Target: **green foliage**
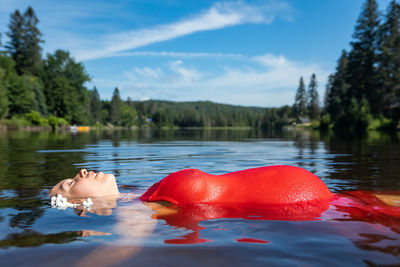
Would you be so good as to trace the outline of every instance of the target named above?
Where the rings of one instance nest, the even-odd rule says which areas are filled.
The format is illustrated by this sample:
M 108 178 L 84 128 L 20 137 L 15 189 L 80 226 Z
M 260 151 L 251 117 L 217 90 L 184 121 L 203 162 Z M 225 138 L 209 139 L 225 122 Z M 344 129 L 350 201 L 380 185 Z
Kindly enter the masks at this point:
M 0 65 L 0 119 L 4 118 L 8 113 L 9 108 L 8 107 L 9 103 L 7 94 L 7 90 L 5 80 L 5 71 Z
M 121 111 L 121 125 L 124 126 L 130 127 L 136 124 L 137 116 L 136 110 L 132 107 L 127 104 L 124 103 L 122 106 Z
M 26 114 L 25 113 L 25 118 L 29 121 L 31 125 L 35 125 L 42 126 L 48 125 L 48 120 L 44 118 L 42 118 L 39 112 L 35 111 L 32 111 Z
M 58 124 L 58 122 L 57 117 L 56 117 L 52 115 L 51 114 L 48 118 L 48 123 L 52 128 L 54 130 L 57 128 Z
M 31 124 L 24 116 L 19 115 L 15 115 L 10 118 L 10 119 L 6 121 L 6 125 L 7 124 L 14 127 L 21 128 L 25 126 L 27 126 Z
M 347 58 L 347 54 L 345 50 L 343 50 L 341 56 L 338 61 L 338 63 L 335 74 L 330 76 L 327 86 L 325 100 L 325 108 L 328 113 L 333 121 L 337 121 L 341 117 L 342 117 L 347 105 L 350 103 L 350 99 L 348 99 L 348 90 L 349 86 L 346 81 L 346 75 L 348 59 Z
M 25 116 L 27 119 L 28 120 L 34 125 L 41 125 L 41 118 L 39 113 L 35 111 L 33 111 L 31 112 L 26 114 Z
M 331 126 L 331 119 L 329 114 L 324 114 L 322 117 L 321 115 L 320 124 L 319 126 L 321 130 L 328 130 Z
M 384 22 L 381 27 L 379 37 L 378 71 L 379 77 L 379 85 L 382 89 L 382 111 L 385 115 L 393 120 L 393 124 L 397 125 L 400 118 L 400 41 L 400 5 L 393 0 L 389 5 Z
M 132 102 L 132 105 L 135 109 L 138 115 L 138 119 L 143 120 L 142 125 L 145 124 L 145 118 L 152 118 L 152 125 L 159 127 L 222 127 L 253 127 L 278 128 L 290 123 L 292 110 L 288 105 L 281 108 L 272 108 L 272 109 L 248 107 L 235 106 L 213 103 L 208 101 L 202 102 L 175 102 L 150 100 L 152 101 Z
M 379 11 L 375 0 L 366 0 L 356 25 L 351 49 L 349 53 L 343 51 L 338 63 L 335 74 L 331 75 L 326 89 L 325 104 L 325 111 L 330 117 L 335 129 L 346 130 L 354 132 L 369 129 L 383 128 L 396 127 L 400 118 L 400 6 L 394 0 L 390 3 L 382 23 Z
M 378 38 L 380 18 L 377 4 L 375 0 L 367 0 L 364 5 L 363 9 L 357 22 L 353 36 L 354 40 L 351 44 L 352 48 L 348 56 L 348 66 L 346 70 L 346 81 L 349 85 L 347 92 L 347 99 L 349 100 L 354 97 L 359 103 L 364 96 L 371 106 L 373 114 L 378 114 L 381 104 L 381 93 L 377 83 L 377 72 L 375 64 L 377 60 Z
M 300 77 L 299 86 L 297 92 L 296 91 L 295 102 L 293 108 L 294 112 L 296 115 L 297 116 L 305 116 L 307 113 L 307 96 L 304 83 L 303 77 Z
M 102 106 L 99 94 L 96 87 L 94 87 L 93 91 L 90 92 L 90 106 L 92 118 L 94 123 L 98 123 L 101 122 L 102 118 L 102 113 L 101 115 L 102 107 Z
M 10 41 L 6 44 L 10 56 L 0 55 L 0 118 L 6 116 L 13 117 L 14 123 L 40 125 L 45 124 L 43 116 L 48 116 L 47 122 L 53 129 L 66 122 L 73 124 L 84 124 L 93 123 L 112 124 L 118 126 L 151 125 L 146 119 L 153 118 L 153 125 L 164 127 L 280 127 L 289 123 L 292 111 L 290 107 L 271 109 L 238 107 L 227 105 L 222 105 L 206 102 L 179 103 L 162 101 L 134 102 L 129 99 L 125 102 L 121 99 L 118 88 L 116 88 L 111 101 L 101 101 L 96 87 L 90 92 L 84 85 L 89 79 L 82 64 L 74 60 L 67 51 L 57 50 L 51 54 L 47 54 L 45 59 L 41 60 L 41 34 L 37 27 L 39 21 L 30 6 L 23 15 L 17 10 L 11 15 L 8 34 Z
M 350 101 L 350 104 L 347 109 L 343 116 L 342 116 L 335 122 L 334 127 L 337 131 L 363 132 L 368 128 L 370 121 L 372 121 L 372 117 L 368 101 L 364 97 L 359 103 L 354 96 Z
M 48 123 L 52 128 L 54 131 L 57 127 L 61 126 L 69 124 L 68 123 L 65 119 L 61 118 L 57 118 L 56 116 L 50 115 L 48 118 Z
M 105 124 L 109 122 L 110 121 L 110 117 L 108 109 L 102 109 L 101 114 L 102 122 Z
M 45 115 L 47 114 L 47 107 L 45 102 L 45 98 L 43 92 L 43 85 L 41 81 L 38 77 L 32 76 L 25 76 L 27 86 L 29 91 L 33 92 L 34 96 L 32 101 L 32 109 L 38 111 L 40 114 Z
M 9 105 L 10 103 L 8 95 L 9 95 L 8 88 L 10 87 L 11 77 L 15 77 L 15 62 L 9 57 L 4 54 L 0 54 L 0 118 L 2 118 L 6 117 L 9 113 Z
M 43 42 L 41 38 L 42 34 L 37 27 L 39 21 L 34 12 L 33 7 L 28 7 L 24 15 L 25 25 L 24 23 L 25 37 L 25 44 L 26 56 L 24 64 L 26 73 L 37 74 L 41 67 L 42 54 L 42 50 L 39 44 Z
M 9 38 L 9 42 L 7 43 L 5 47 L 12 56 L 15 62 L 21 63 L 21 65 L 25 58 L 24 51 L 24 40 L 23 42 L 24 36 L 24 28 L 23 30 L 24 24 L 24 19 L 19 10 L 15 10 L 15 12 L 10 15 L 10 22 L 8 26 L 10 31 L 6 33 Z M 22 71 L 18 72 L 22 74 Z
M 47 58 L 44 62 L 43 71 L 41 75 L 44 85 L 44 92 L 49 112 L 58 117 L 63 117 L 73 124 L 87 124 L 91 121 L 90 106 L 90 102 L 88 90 L 84 87 L 84 83 L 89 80 L 89 76 L 86 73 L 81 63 L 78 63 L 70 57 L 69 52 L 58 50 L 53 54 L 47 54 Z
M 319 129 L 321 128 L 320 121 L 316 120 L 315 121 L 311 121 L 310 126 L 311 129 Z
M 114 90 L 112 101 L 101 101 L 96 87 L 91 92 L 83 85 L 90 79 L 83 66 L 70 57 L 69 52 L 60 50 L 46 56 L 45 60 L 41 60 L 41 34 L 37 26 L 39 22 L 31 6 L 22 14 L 17 10 L 11 14 L 8 33 L 9 39 L 6 45 L 9 56 L 0 52 L 0 118 L 7 117 L 17 124 L 50 125 L 54 128 L 66 123 L 77 124 L 101 123 L 106 124 L 111 123 L 117 126 L 148 125 L 147 118 L 152 118 L 153 124 L 159 127 L 260 127 L 271 129 L 280 128 L 294 121 L 294 116 L 308 116 L 321 128 L 349 129 L 353 131 L 368 129 L 395 127 L 400 123 L 400 7 L 394 0 L 390 3 L 382 23 L 375 0 L 366 0 L 356 25 L 350 52 L 343 51 L 338 61 L 336 71 L 329 78 L 324 101 L 325 109 L 319 122 L 320 111 L 316 77 L 312 74 L 307 93 L 301 76 L 293 108 L 286 106 L 279 108 L 253 108 L 216 104 L 209 102 L 180 102 L 155 101 L 135 102 L 130 100 L 122 101 L 118 88 Z M 42 119 L 49 114 L 48 120 Z
M 392 121 L 389 119 L 382 116 L 381 116 L 377 118 L 376 118 L 371 121 L 370 122 L 369 127 L 368 125 L 368 130 L 384 130 L 391 129 L 392 127 Z
M 156 126 L 160 128 L 164 125 L 166 124 L 167 118 L 166 113 L 163 109 L 159 110 L 152 115 L 152 121 Z
M 15 73 L 10 76 L 8 82 L 8 88 L 7 94 L 9 102 L 9 107 L 10 113 L 15 114 L 21 114 L 30 112 L 34 107 L 35 94 L 31 91 L 27 82 L 28 78 L 25 76 L 19 76 Z
M 364 130 L 368 128 L 370 121 L 372 121 L 371 109 L 369 103 L 365 97 L 361 99 L 359 110 L 356 122 L 358 130 L 359 129 Z
M 319 120 L 320 114 L 319 97 L 317 89 L 318 85 L 317 84 L 316 75 L 312 74 L 310 82 L 308 89 L 308 105 L 307 110 L 308 108 L 308 114 L 311 120 Z
M 263 128 L 267 129 L 268 130 L 272 130 L 281 129 L 284 125 L 289 125 L 291 120 L 290 115 L 292 112 L 291 108 L 288 106 L 284 106 L 280 108 L 270 108 L 266 109 L 265 115 L 263 116 L 262 123 Z
M 8 113 L 8 98 L 6 94 L 5 88 L 0 85 L 0 119 L 4 118 Z
M 16 69 L 19 74 L 35 74 L 37 73 L 41 63 L 41 50 L 40 43 L 44 41 L 40 40 L 41 34 L 37 26 L 39 21 L 36 16 L 32 8 L 28 7 L 22 16 L 18 9 L 10 16 L 9 31 L 7 34 L 10 40 L 7 44 L 6 47 L 16 63 Z
M 114 125 L 121 125 L 121 112 L 122 100 L 121 100 L 118 88 L 115 88 L 112 99 L 110 105 L 110 115 L 111 123 Z

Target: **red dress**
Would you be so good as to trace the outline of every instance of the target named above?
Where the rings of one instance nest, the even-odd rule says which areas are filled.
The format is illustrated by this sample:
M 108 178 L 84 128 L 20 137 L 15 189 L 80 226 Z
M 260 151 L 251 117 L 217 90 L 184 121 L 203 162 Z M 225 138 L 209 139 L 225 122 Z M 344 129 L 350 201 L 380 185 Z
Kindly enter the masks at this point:
M 196 169 L 188 169 L 176 172 L 169 175 L 149 188 L 139 199 L 146 201 L 167 201 L 182 207 L 195 204 L 263 204 L 276 205 L 315 202 L 332 200 L 334 196 L 327 187 L 317 176 L 306 170 L 298 167 L 282 165 L 277 166 L 261 167 L 219 175 L 212 175 Z
M 182 170 L 171 174 L 149 188 L 139 199 L 146 201 L 167 201 L 177 206 L 176 214 L 155 214 L 156 218 L 161 219 L 171 226 L 183 227 L 194 231 L 176 239 L 165 240 L 166 243 L 196 243 L 210 241 L 200 237 L 200 230 L 205 228 L 199 226 L 199 222 L 212 219 L 227 218 L 241 218 L 253 220 L 326 220 L 335 222 L 334 228 L 346 236 L 358 236 L 358 232 L 350 232 L 346 229 L 341 229 L 341 224 L 335 224 L 344 220 L 370 222 L 374 225 L 378 222 L 383 226 L 389 226 L 395 233 L 400 232 L 399 224 L 400 208 L 388 206 L 375 196 L 373 192 L 363 191 L 344 192 L 340 194 L 333 194 L 318 177 L 304 169 L 296 167 L 280 165 L 275 166 L 255 168 L 221 175 L 211 175 L 195 169 Z M 268 242 L 261 240 L 251 240 L 252 242 Z M 248 239 L 239 239 L 240 243 Z

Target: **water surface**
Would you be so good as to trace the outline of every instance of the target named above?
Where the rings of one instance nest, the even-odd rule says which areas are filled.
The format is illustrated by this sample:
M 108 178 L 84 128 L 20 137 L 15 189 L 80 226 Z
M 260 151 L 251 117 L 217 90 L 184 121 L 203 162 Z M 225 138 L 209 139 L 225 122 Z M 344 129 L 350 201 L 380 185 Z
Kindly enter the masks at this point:
M 101 264 L 181 266 L 217 266 L 242 265 L 263 266 L 267 264 L 300 266 L 307 265 L 400 265 L 400 221 L 394 217 L 392 222 L 383 224 L 378 221 L 362 221 L 346 218 L 342 221 L 319 220 L 305 221 L 253 220 L 238 218 L 226 218 L 200 221 L 196 239 L 204 242 L 180 244 L 167 241 L 184 239 L 194 234 L 193 229 L 171 225 L 163 220 L 150 219 L 153 212 L 139 201 L 125 199 L 119 201 L 111 214 L 100 215 L 92 213 L 82 216 L 72 209 L 62 211 L 51 208 L 47 192 L 49 188 L 61 179 L 74 176 L 80 168 L 115 173 L 122 192 L 140 194 L 153 184 L 170 173 L 186 168 L 195 168 L 214 174 L 220 174 L 255 167 L 279 164 L 285 164 L 303 167 L 319 176 L 331 190 L 337 193 L 349 190 L 369 190 L 400 191 L 400 154 L 398 134 L 372 133 L 363 137 L 338 137 L 333 135 L 307 131 L 286 131 L 278 133 L 267 133 L 256 130 L 197 130 L 159 131 L 144 130 L 140 131 L 94 131 L 87 133 L 12 132 L 0 133 L 0 261 L 3 266 L 28 265 L 53 265 L 66 266 L 93 263 L 97 258 Z M 109 234 L 105 235 L 89 235 L 94 232 Z

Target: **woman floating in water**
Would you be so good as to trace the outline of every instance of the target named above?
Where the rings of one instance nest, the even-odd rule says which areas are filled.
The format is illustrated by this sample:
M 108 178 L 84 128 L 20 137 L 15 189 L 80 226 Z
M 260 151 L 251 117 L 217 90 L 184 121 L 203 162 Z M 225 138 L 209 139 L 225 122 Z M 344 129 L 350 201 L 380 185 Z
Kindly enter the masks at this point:
M 139 197 L 143 203 L 134 200 L 131 205 L 119 205 L 117 212 L 118 222 L 113 232 L 123 236 L 122 245 L 150 235 L 156 224 L 156 219 L 163 220 L 169 225 L 175 227 L 182 227 L 191 231 L 183 236 L 163 241 L 167 244 L 190 244 L 211 241 L 200 237 L 200 230 L 204 229 L 199 223 L 210 219 L 231 218 L 243 218 L 251 220 L 285 220 L 289 221 L 308 220 L 324 220 L 333 222 L 330 229 L 354 241 L 357 245 L 375 248 L 376 244 L 375 235 L 371 235 L 370 239 L 360 240 L 359 236 L 364 234 L 365 227 L 367 233 L 379 233 L 379 236 L 389 236 L 400 233 L 400 195 L 396 193 L 382 193 L 363 191 L 346 192 L 338 194 L 333 194 L 318 177 L 302 168 L 281 165 L 255 168 L 219 175 L 213 175 L 194 169 L 182 170 L 169 175 L 153 185 Z M 76 204 L 89 197 L 94 199 L 92 211 L 98 214 L 110 214 L 110 209 L 115 207 L 117 197 L 121 198 L 114 175 L 92 172 L 82 169 L 74 178 L 61 181 L 50 190 L 50 196 L 54 197 L 59 194 Z M 133 245 L 115 249 L 106 247 L 88 256 L 82 263 L 91 262 L 103 255 L 115 255 L 116 259 L 109 259 L 116 262 L 136 253 L 138 248 Z M 351 230 L 339 222 L 346 220 L 368 223 L 363 225 L 364 230 Z M 255 239 L 250 237 L 239 237 L 236 241 L 244 242 L 268 243 L 268 240 Z M 109 205 L 99 213 L 95 203 L 103 202 Z M 77 210 L 85 210 L 82 204 Z
M 84 265 L 100 258 L 102 263 L 107 260 L 113 264 L 137 253 L 138 247 L 124 244 L 131 244 L 132 240 L 136 241 L 151 235 L 156 225 L 156 219 L 163 220 L 170 226 L 192 230 L 181 237 L 164 240 L 167 244 L 191 244 L 211 241 L 200 236 L 200 231 L 205 228 L 199 223 L 207 220 L 225 218 L 242 218 L 252 220 L 270 220 L 303 221 L 320 220 L 327 221 L 330 229 L 362 246 L 374 249 L 382 249 L 376 242 L 376 236 L 394 236 L 386 246 L 390 246 L 400 232 L 400 195 L 394 192 L 390 194 L 364 191 L 357 191 L 334 194 L 328 188 L 317 176 L 302 168 L 282 165 L 278 166 L 262 167 L 219 175 L 213 175 L 194 169 L 182 170 L 169 175 L 153 185 L 143 194 L 129 205 L 123 203 L 117 207 L 116 214 L 118 220 L 112 233 L 121 235 L 120 245 L 116 248 L 107 246 L 90 254 L 82 261 Z M 50 196 L 54 197 L 60 194 L 74 204 L 82 204 L 82 199 L 93 198 L 94 203 L 91 211 L 100 214 L 111 214 L 111 208 L 116 208 L 116 198 L 125 199 L 119 192 L 114 175 L 93 172 L 82 169 L 74 178 L 61 181 L 50 190 Z M 235 241 L 240 242 L 268 243 L 268 240 L 256 239 L 252 237 L 240 236 Z M 358 230 L 350 229 L 340 222 L 348 220 L 363 224 Z M 75 208 L 80 215 L 84 215 L 87 210 L 83 204 Z M 88 230 L 83 232 L 88 235 L 111 234 Z M 114 258 L 104 258 L 104 255 L 114 255 Z M 374 234 L 365 236 L 365 232 Z M 360 240 L 360 236 L 367 237 Z
M 198 209 L 199 205 L 208 205 L 208 209 L 213 211 L 215 216 L 235 216 L 232 212 L 243 213 L 235 215 L 241 217 L 257 215 L 273 219 L 274 218 L 294 220 L 296 219 L 318 217 L 320 213 L 329 207 L 329 202 L 335 197 L 318 177 L 302 168 L 290 166 L 271 166 L 250 169 L 221 175 L 213 175 L 194 169 L 188 169 L 176 172 L 169 175 L 149 188 L 139 199 L 148 202 L 155 202 L 163 206 L 170 205 L 181 208 L 190 209 Z M 113 174 L 95 173 L 83 169 L 72 179 L 65 179 L 53 187 L 50 192 L 50 196 L 61 195 L 70 199 L 89 197 L 118 196 L 119 192 Z M 216 206 L 221 214 L 221 209 L 226 210 L 220 215 L 215 211 Z M 256 211 L 263 214 L 252 214 Z
M 154 209 L 169 207 L 175 213 L 195 214 L 197 218 L 202 220 L 220 218 L 248 218 L 256 216 L 266 219 L 295 220 L 310 220 L 319 218 L 331 205 L 355 208 L 360 211 L 399 216 L 400 196 L 357 191 L 344 194 L 333 194 L 319 178 L 310 172 L 302 168 L 291 166 L 280 165 L 274 166 L 254 168 L 220 175 L 213 175 L 194 169 L 188 169 L 176 172 L 169 175 L 149 188 L 140 198 Z M 50 196 L 61 195 L 72 200 L 80 198 L 93 197 L 117 197 L 119 193 L 115 178 L 113 174 L 96 173 L 82 169 L 74 178 L 61 181 L 50 190 Z

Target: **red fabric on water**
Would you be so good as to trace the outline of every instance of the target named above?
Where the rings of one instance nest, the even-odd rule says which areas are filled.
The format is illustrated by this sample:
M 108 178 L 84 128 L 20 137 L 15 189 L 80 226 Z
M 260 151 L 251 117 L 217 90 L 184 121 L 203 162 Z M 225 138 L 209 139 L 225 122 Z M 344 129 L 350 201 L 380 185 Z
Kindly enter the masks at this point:
M 200 231 L 206 228 L 199 225 L 200 222 L 214 219 L 229 218 L 240 218 L 252 220 L 287 220 L 291 221 L 318 220 L 328 220 L 332 225 L 332 230 L 357 241 L 360 235 L 365 235 L 363 228 L 369 227 L 371 233 L 379 232 L 391 237 L 391 232 L 400 233 L 400 208 L 389 206 L 383 202 L 370 191 L 360 191 L 344 192 L 340 194 L 332 194 L 323 182 L 316 176 L 300 167 L 278 166 L 262 167 L 219 175 L 213 175 L 194 169 L 183 170 L 169 175 L 149 188 L 140 198 L 144 201 L 168 201 L 175 205 L 176 212 L 172 214 L 155 214 L 155 218 L 164 220 L 166 224 L 176 227 L 182 227 L 192 231 L 178 238 L 165 240 L 166 243 L 181 244 L 190 244 L 208 242 L 213 240 L 201 238 Z M 360 230 L 348 229 L 346 224 L 342 224 L 341 221 L 352 221 L 360 226 Z M 238 238 L 237 242 L 256 242 L 256 239 L 248 238 Z
M 253 243 L 257 243 L 264 244 L 269 243 L 269 241 L 259 239 L 249 238 L 239 238 L 241 239 L 236 239 L 237 242 Z
M 333 195 L 322 181 L 318 177 L 304 169 L 298 167 L 282 165 L 277 166 L 261 167 L 219 175 L 212 175 L 196 169 L 188 169 L 176 172 L 169 175 L 151 187 L 140 198 L 144 201 L 167 201 L 182 207 L 195 204 L 270 204 L 274 205 L 304 203 L 319 201 L 328 201 L 333 199 Z

